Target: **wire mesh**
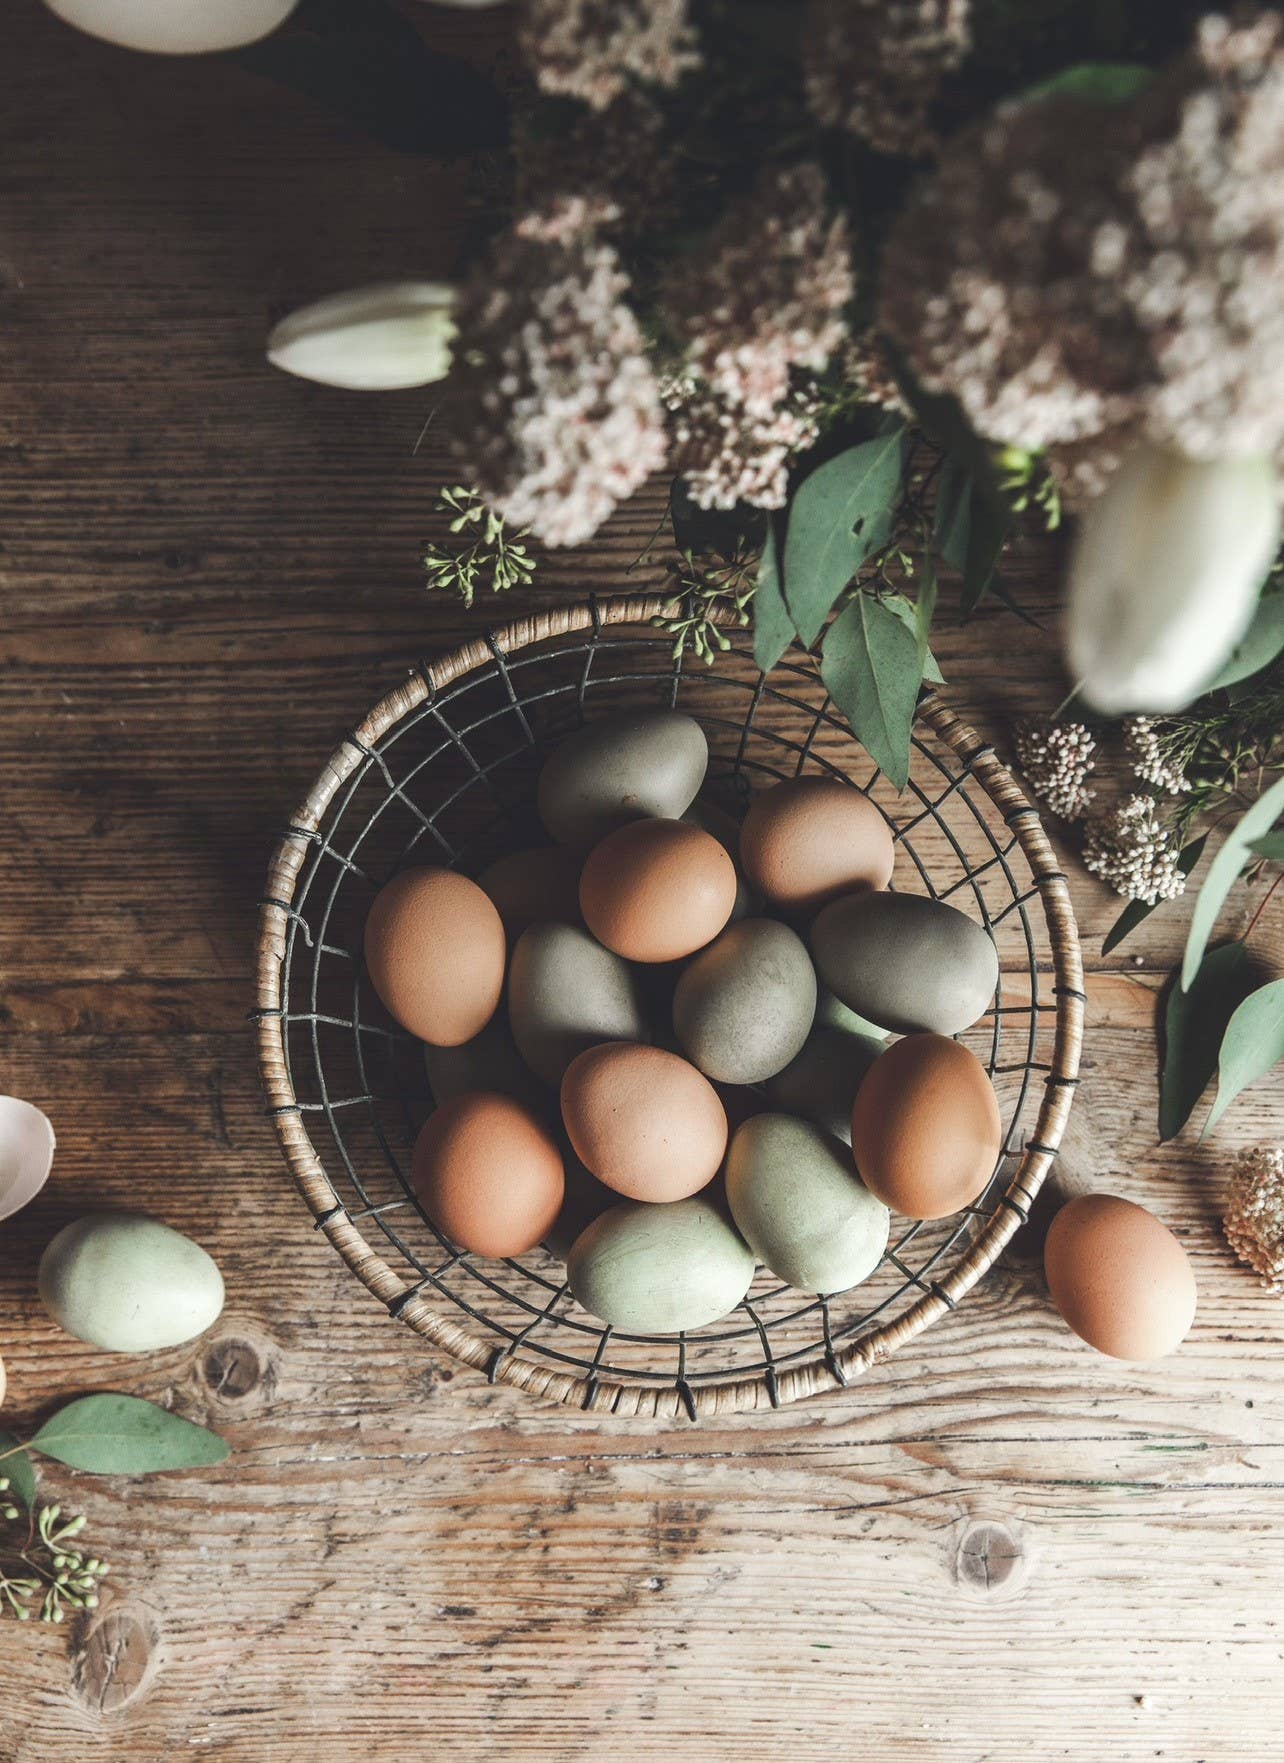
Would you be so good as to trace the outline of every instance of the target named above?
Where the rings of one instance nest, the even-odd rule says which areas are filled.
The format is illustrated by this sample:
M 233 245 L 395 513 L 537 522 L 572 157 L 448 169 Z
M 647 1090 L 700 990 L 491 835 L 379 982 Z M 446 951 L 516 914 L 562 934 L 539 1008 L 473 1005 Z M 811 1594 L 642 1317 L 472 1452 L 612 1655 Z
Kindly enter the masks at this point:
M 374 735 L 347 742 L 316 824 L 292 824 L 287 840 L 305 846 L 290 899 L 265 903 L 285 928 L 270 1018 L 290 1100 L 271 1112 L 298 1118 L 333 1196 L 317 1222 L 342 1218 L 373 1239 L 394 1275 L 393 1315 L 424 1301 L 485 1343 L 491 1377 L 521 1357 L 577 1378 L 587 1406 L 603 1384 L 671 1389 L 694 1419 L 702 1390 L 758 1378 L 773 1404 L 786 1371 L 820 1361 L 840 1383 L 848 1348 L 902 1316 L 927 1293 L 954 1308 L 960 1265 L 1004 1208 L 1020 1220 L 1043 1171 L 1056 1146 L 1032 1136 L 1048 1086 L 1073 1086 L 1074 1073 L 1056 1056 L 1059 998 L 1049 920 L 1038 898 L 1051 877 L 1033 873 L 1022 835 L 1033 809 L 1001 805 L 975 771 L 985 749 L 964 760 L 927 726 L 916 729 L 909 787 L 898 796 L 856 742 L 827 694 L 814 657 L 796 648 L 766 677 L 754 666 L 749 639 L 739 632 L 711 671 L 674 653 L 662 632 L 604 622 L 595 602 L 587 630 L 511 649 L 489 636 L 481 659 L 443 687 L 425 662 L 400 714 Z M 761 1267 L 744 1302 L 724 1321 L 680 1336 L 645 1336 L 610 1329 L 575 1304 L 561 1262 L 544 1248 L 513 1260 L 485 1260 L 446 1241 L 421 1208 L 409 1180 L 411 1146 L 433 1103 L 420 1045 L 389 1018 L 370 986 L 361 957 L 362 927 L 373 893 L 401 868 L 431 860 L 475 873 L 503 851 L 544 841 L 533 807 L 537 771 L 556 741 L 593 718 L 656 704 L 683 710 L 703 726 L 711 759 L 703 800 L 740 816 L 755 789 L 794 775 L 832 775 L 866 791 L 889 821 L 899 856 L 892 886 L 955 904 L 982 924 L 999 949 L 1001 981 L 989 1010 L 962 1037 L 991 1072 L 1004 1118 L 1002 1148 L 991 1182 L 976 1205 L 938 1224 L 897 1221 L 878 1270 L 853 1291 L 831 1298 L 790 1289 Z

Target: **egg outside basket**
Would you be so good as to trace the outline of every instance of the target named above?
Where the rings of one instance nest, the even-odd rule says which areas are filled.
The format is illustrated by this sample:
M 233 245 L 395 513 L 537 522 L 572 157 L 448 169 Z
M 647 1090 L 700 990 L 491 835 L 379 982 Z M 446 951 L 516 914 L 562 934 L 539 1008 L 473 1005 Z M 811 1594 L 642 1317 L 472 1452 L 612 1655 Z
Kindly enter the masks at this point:
M 540 613 L 423 664 L 381 701 L 327 763 L 272 858 L 257 947 L 257 1019 L 261 1074 L 283 1153 L 320 1230 L 389 1313 L 464 1363 L 533 1394 L 624 1415 L 690 1417 L 767 1408 L 847 1384 L 957 1306 L 1018 1229 L 1057 1152 L 1077 1083 L 1084 1003 L 1080 950 L 1068 889 L 1035 810 L 989 746 L 935 698 L 920 706 L 908 789 L 898 796 L 869 760 L 828 698 L 814 657 L 796 646 L 764 677 L 730 606 L 715 611 L 733 646 L 712 669 L 672 654 L 671 639 L 650 625 L 665 600 L 619 596 Z M 453 1248 L 423 1215 L 408 1184 L 410 1146 L 432 1103 L 419 1044 L 396 1028 L 373 995 L 360 958 L 362 924 L 373 893 L 400 865 L 443 861 L 473 872 L 501 851 L 540 840 L 532 803 L 542 756 L 583 721 L 639 706 L 674 705 L 699 720 L 710 742 L 709 798 L 734 812 L 755 789 L 795 774 L 839 776 L 867 790 L 891 823 L 899 851 L 894 886 L 950 901 L 984 924 L 1000 951 L 1001 981 L 990 1011 L 963 1037 L 991 1071 L 1005 1120 L 1002 1154 L 990 1186 L 972 1209 L 932 1225 L 894 1220 L 891 1244 L 875 1275 L 851 1292 L 826 1299 L 791 1290 L 761 1268 L 746 1300 L 725 1320 L 682 1336 L 640 1337 L 609 1330 L 575 1304 L 559 1261 L 542 1249 L 512 1261 L 488 1261 Z

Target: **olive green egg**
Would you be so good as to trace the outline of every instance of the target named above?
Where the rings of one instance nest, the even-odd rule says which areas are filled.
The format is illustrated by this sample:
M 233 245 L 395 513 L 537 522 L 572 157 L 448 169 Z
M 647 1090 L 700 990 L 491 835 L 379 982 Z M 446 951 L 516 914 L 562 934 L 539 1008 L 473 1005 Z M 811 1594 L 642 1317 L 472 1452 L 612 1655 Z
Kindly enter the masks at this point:
M 815 1021 L 817 1026 L 837 1029 L 849 1034 L 866 1036 L 881 1041 L 885 1040 L 885 1034 L 883 1029 L 847 1006 L 827 987 L 822 984 L 818 988 L 817 1007 Z
M 867 892 L 835 900 L 818 914 L 811 928 L 811 946 L 820 979 L 843 1003 L 886 1030 L 908 1034 L 923 1030 L 952 1036 L 976 1021 L 988 1007 L 998 982 L 998 956 L 993 940 L 978 923 L 945 902 L 903 893 Z
M 545 828 L 556 842 L 585 850 L 615 828 L 642 817 L 681 818 L 694 799 L 704 779 L 708 761 L 707 740 L 698 722 L 675 710 L 661 709 L 629 713 L 590 723 L 561 742 L 543 765 L 538 784 L 537 807 Z
M 890 1212 L 861 1182 L 848 1149 L 813 1123 L 786 1114 L 764 1113 L 747 1120 L 734 1135 L 726 1162 L 726 1193 L 737 1227 L 761 1260 L 781 1280 L 804 1291 L 826 1294 L 844 1291 L 866 1279 L 879 1264 L 889 1239 Z
M 39 1262 L 38 1295 L 52 1319 L 68 1333 L 93 1346 L 126 1354 L 150 1351 L 186 1342 L 208 1329 L 222 1313 L 225 1287 L 218 1267 L 206 1251 L 180 1233 L 145 1215 L 134 1213 L 94 1213 L 66 1225 L 52 1239 Z
M 538 1079 L 519 1054 L 505 1012 L 501 1008 L 475 1038 L 456 1046 L 444 1047 L 424 1044 L 424 1062 L 434 1100 L 439 1105 L 467 1092 L 484 1091 L 507 1095 L 542 1115 L 558 1115 L 557 1100 L 552 1090 Z
M 675 1033 L 688 1058 L 709 1077 L 732 1084 L 758 1084 L 780 1072 L 802 1049 L 813 1023 L 817 996 L 816 976 L 806 947 L 794 931 L 772 919 L 747 919 L 724 930 L 683 972 L 674 990 L 673 1017 Z
M 576 1240 L 567 1259 L 568 1277 L 572 1292 L 584 1309 L 617 1329 L 640 1334 L 668 1334 L 700 1328 L 730 1313 L 746 1295 L 755 1274 L 755 1256 L 716 1204 L 701 1195 L 669 1203 L 623 1202 L 602 1213 Z
M 650 1042 L 644 999 L 639 981 L 627 962 L 603 947 L 582 927 L 552 923 L 531 925 L 518 940 L 512 954 L 508 980 L 509 1020 L 514 1041 L 523 1060 L 543 1082 L 557 1088 L 568 1064 L 586 1048 L 611 1040 Z
M 846 1033 L 836 1028 L 815 1026 L 797 1057 L 765 1084 L 767 1096 L 780 1110 L 803 1117 L 849 1145 L 851 1140 L 851 1113 L 858 1085 L 886 1045 L 884 1038 Z

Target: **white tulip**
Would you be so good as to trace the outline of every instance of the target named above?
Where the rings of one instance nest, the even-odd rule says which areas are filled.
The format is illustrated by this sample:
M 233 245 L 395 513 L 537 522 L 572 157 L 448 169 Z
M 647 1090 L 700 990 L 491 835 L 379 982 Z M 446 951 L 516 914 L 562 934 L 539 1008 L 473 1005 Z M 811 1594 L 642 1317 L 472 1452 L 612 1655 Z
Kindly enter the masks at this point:
M 1281 537 L 1276 473 L 1266 456 L 1200 463 L 1144 443 L 1130 453 L 1082 519 L 1070 567 L 1067 644 L 1069 669 L 1088 703 L 1105 714 L 1172 712 L 1185 706 L 1213 679 L 1247 628 Z
M 293 11 L 299 0 L 45 0 L 49 8 L 64 21 L 96 37 L 132 49 L 165 54 L 189 54 L 226 50 L 256 42 L 277 28 Z
M 301 378 L 351 390 L 391 390 L 421 386 L 444 378 L 451 368 L 451 342 L 457 331 L 452 316 L 455 291 L 445 284 L 406 281 L 375 284 L 327 297 L 291 313 L 271 331 L 266 349 L 270 363 Z

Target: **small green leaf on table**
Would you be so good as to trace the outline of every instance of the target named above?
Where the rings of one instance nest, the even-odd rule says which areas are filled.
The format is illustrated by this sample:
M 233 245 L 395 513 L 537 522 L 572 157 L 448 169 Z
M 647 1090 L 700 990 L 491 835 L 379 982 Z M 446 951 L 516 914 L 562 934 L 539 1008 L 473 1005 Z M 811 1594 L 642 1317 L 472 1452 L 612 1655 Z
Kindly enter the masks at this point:
M 1276 831 L 1250 842 L 1249 849 L 1257 855 L 1273 861 L 1284 862 L 1284 831 Z
M 1110 105 L 1128 102 L 1146 88 L 1154 78 L 1154 70 L 1143 65 L 1134 63 L 1084 62 L 1075 64 L 1018 94 L 1018 101 L 1024 103 L 1065 96 L 1093 103 Z
M 1284 1058 L 1284 979 L 1277 979 L 1257 989 L 1241 1002 L 1226 1027 L 1220 1049 L 1217 1092 L 1201 1137 L 1205 1137 L 1216 1125 L 1233 1100 Z
M 909 776 L 911 736 L 922 673 L 917 635 L 912 622 L 871 594 L 858 593 L 827 631 L 822 653 L 821 672 L 825 686 L 857 736 L 897 790 L 904 789 Z
M 36 1488 L 36 1478 L 30 1459 L 24 1450 L 19 1449 L 20 1441 L 10 1432 L 0 1429 L 0 1479 L 7 1478 L 10 1485 L 6 1495 L 0 1497 L 0 1506 L 9 1496 L 14 1496 L 30 1510 L 34 1503 Z
M 1187 991 L 1174 982 L 1167 999 L 1164 1056 L 1160 1096 L 1159 1131 L 1161 1140 L 1168 1141 L 1179 1133 L 1196 1105 L 1216 1067 L 1224 1035 L 1238 1007 L 1253 989 L 1251 963 L 1246 945 L 1239 940 L 1210 951 L 1202 962 L 1194 985 Z
M 816 640 L 832 607 L 857 570 L 890 537 L 903 464 L 904 428 L 900 427 L 842 452 L 812 472 L 795 493 L 790 507 L 784 550 L 784 595 L 797 632 L 808 647 Z
M 1132 900 L 1124 909 L 1102 943 L 1102 956 L 1109 954 L 1135 929 L 1155 911 L 1160 902 Z M 1178 868 L 1187 878 L 1193 872 L 1206 845 L 1208 835 L 1204 834 L 1184 846 L 1177 859 Z
M 756 663 L 764 673 L 769 672 L 778 662 L 794 639 L 795 631 L 782 593 L 775 531 L 773 527 L 768 529 L 759 568 L 754 599 L 754 654 Z
M 1262 595 L 1249 628 L 1222 668 L 1203 690 L 1208 691 L 1228 688 L 1258 673 L 1284 651 L 1284 591 L 1277 590 Z
M 1184 956 L 1181 978 L 1182 989 L 1189 990 L 1197 974 L 1214 925 L 1229 892 L 1244 866 L 1254 842 L 1268 833 L 1284 809 L 1284 778 L 1280 778 L 1244 813 L 1214 857 L 1196 900 Z
M 70 1467 L 95 1473 L 128 1475 L 209 1466 L 225 1460 L 230 1448 L 218 1435 L 141 1398 L 120 1394 L 97 1394 L 75 1399 L 49 1419 L 29 1442 L 31 1448 Z

